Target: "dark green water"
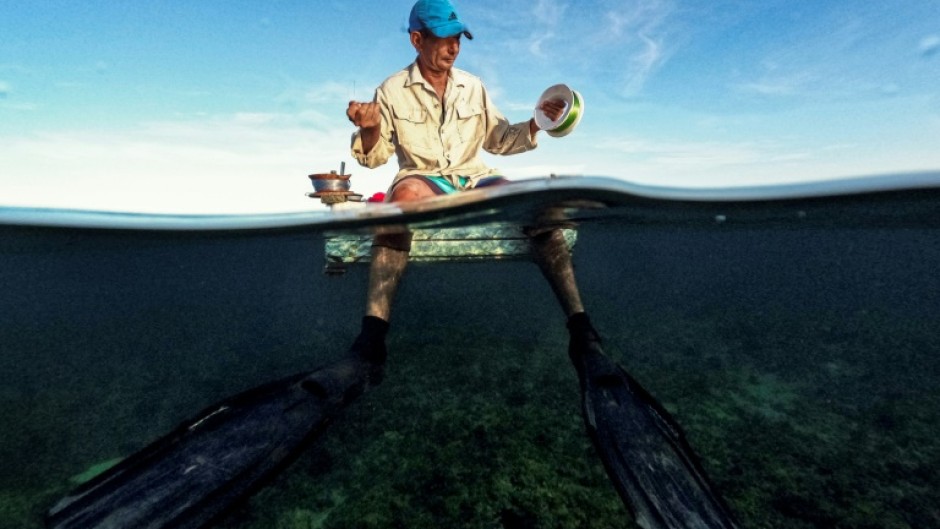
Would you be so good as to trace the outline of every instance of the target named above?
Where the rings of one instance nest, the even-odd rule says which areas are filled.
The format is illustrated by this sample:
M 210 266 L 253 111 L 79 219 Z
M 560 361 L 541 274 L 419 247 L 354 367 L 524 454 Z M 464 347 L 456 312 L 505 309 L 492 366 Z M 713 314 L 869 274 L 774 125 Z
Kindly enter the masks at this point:
M 850 216 L 832 225 L 639 222 L 617 215 L 581 224 L 574 256 L 584 301 L 604 338 L 605 348 L 674 414 L 743 528 L 940 528 L 940 385 L 940 222 L 920 209 L 909 222 L 854 222 Z M 324 276 L 322 239 L 299 231 L 231 234 L 190 234 L 3 228 L 0 239 L 0 528 L 41 528 L 43 512 L 70 488 L 69 478 L 102 461 L 128 455 L 215 400 L 283 375 L 308 370 L 340 355 L 356 333 L 365 295 L 366 268 L 353 266 L 344 277 Z M 235 528 L 444 527 L 505 528 L 633 527 L 583 431 L 575 372 L 568 363 L 563 315 L 534 265 L 526 262 L 412 264 L 400 291 L 389 340 L 390 362 L 385 382 L 358 401 L 285 473 L 214 527 Z

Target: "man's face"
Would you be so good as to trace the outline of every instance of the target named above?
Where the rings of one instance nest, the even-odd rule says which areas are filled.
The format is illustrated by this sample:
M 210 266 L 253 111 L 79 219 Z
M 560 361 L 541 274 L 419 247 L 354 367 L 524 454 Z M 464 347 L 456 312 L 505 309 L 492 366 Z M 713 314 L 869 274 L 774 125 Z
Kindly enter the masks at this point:
M 429 34 L 425 36 L 418 32 L 411 33 L 411 41 L 419 55 L 418 59 L 424 68 L 430 71 L 437 72 L 446 72 L 451 69 L 460 51 L 460 35 L 443 38 L 439 38 Z

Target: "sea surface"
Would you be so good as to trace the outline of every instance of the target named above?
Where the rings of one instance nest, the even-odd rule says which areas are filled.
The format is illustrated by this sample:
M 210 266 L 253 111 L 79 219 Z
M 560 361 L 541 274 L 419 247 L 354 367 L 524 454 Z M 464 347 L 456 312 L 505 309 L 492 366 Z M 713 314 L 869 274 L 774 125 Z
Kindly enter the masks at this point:
M 743 196 L 643 196 L 611 184 L 502 195 L 495 206 L 474 204 L 460 214 L 441 209 L 413 217 L 427 223 L 519 222 L 518 212 L 555 207 L 578 231 L 573 257 L 584 302 L 604 340 L 604 348 L 673 414 L 742 528 L 940 528 L 940 180 L 935 173 L 894 191 L 888 177 L 873 187 L 819 187 L 795 194 L 779 189 Z M 0 239 L 0 528 L 40 529 L 44 512 L 95 466 L 131 454 L 216 400 L 286 375 L 309 370 L 341 356 L 358 331 L 368 274 L 367 265 L 351 264 L 343 274 L 325 275 L 324 238 L 347 230 L 368 231 L 369 219 L 264 224 L 248 218 L 223 227 L 201 219 L 135 218 L 134 222 L 76 221 L 75 212 L 4 211 Z M 390 355 L 385 381 L 358 400 L 286 471 L 212 527 L 238 529 L 451 527 L 484 528 L 593 528 L 634 527 L 583 430 L 576 373 L 569 363 L 564 315 L 535 265 L 526 260 L 411 263 L 397 297 L 388 343 Z

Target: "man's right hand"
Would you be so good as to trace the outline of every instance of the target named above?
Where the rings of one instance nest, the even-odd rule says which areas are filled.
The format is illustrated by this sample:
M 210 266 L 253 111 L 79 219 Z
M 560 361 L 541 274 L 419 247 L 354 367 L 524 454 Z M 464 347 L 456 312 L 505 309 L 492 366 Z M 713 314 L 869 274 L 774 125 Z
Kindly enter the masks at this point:
M 378 103 L 370 102 L 365 103 L 353 101 L 350 101 L 347 111 L 347 116 L 352 123 L 358 127 L 364 129 L 373 129 L 380 126 L 381 120 L 380 108 Z

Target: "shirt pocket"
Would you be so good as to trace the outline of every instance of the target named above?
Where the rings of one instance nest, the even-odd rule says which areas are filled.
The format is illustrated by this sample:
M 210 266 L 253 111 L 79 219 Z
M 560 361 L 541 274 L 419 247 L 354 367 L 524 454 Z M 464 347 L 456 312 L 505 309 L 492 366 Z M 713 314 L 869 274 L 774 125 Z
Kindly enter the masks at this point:
M 484 124 L 484 116 L 483 109 L 480 105 L 468 103 L 458 103 L 455 107 L 457 115 L 457 131 L 462 143 L 472 142 L 476 140 L 482 141 L 485 135 Z
M 395 122 L 395 132 L 400 146 L 406 151 L 412 151 L 425 152 L 429 150 L 431 145 L 430 134 L 434 126 L 427 111 L 422 107 L 394 106 L 392 110 Z

